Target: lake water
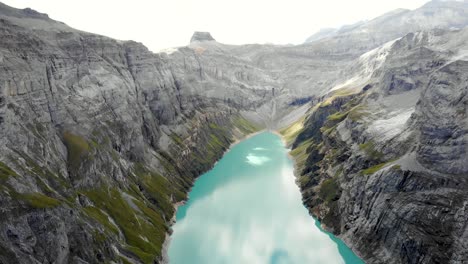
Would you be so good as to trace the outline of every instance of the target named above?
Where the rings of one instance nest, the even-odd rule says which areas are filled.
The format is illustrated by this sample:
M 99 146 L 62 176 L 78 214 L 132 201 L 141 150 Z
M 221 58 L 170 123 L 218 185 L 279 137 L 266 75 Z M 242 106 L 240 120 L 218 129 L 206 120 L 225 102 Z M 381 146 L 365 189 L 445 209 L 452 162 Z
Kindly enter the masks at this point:
M 309 215 L 301 200 L 301 195 L 293 174 L 293 163 L 287 156 L 287 150 L 278 136 L 272 133 L 264 132 L 243 141 L 236 145 L 218 162 L 214 168 L 197 179 L 186 204 L 180 207 L 176 216 L 176 222 L 169 247 L 170 264 L 234 264 L 245 263 L 262 264 L 349 263 L 363 263 L 342 241 L 320 229 L 319 223 Z

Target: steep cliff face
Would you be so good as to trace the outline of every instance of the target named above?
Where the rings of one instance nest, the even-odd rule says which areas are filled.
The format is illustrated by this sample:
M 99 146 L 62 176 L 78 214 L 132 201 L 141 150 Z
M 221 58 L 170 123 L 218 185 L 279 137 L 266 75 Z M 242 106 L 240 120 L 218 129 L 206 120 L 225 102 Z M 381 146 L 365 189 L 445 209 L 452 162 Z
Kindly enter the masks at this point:
M 466 69 L 467 31 L 435 31 L 409 34 L 395 41 L 379 46 L 389 39 L 379 38 L 374 41 L 348 33 L 297 46 L 251 45 L 235 46 L 218 43 L 207 33 L 195 33 L 190 45 L 155 54 L 138 42 L 120 41 L 76 30 L 31 9 L 19 10 L 0 4 L 0 211 L 0 263 L 91 263 L 113 261 L 121 263 L 149 263 L 162 261 L 162 245 L 168 235 L 174 211 L 173 204 L 183 201 L 195 178 L 211 167 L 233 141 L 261 128 L 280 128 L 306 113 L 302 120 L 282 131 L 293 144 L 305 204 L 329 229 L 338 234 L 370 263 L 391 262 L 426 263 L 467 261 L 466 184 L 467 167 Z M 465 23 L 465 16 L 453 16 L 451 20 L 434 24 L 447 28 Z M 451 5 L 437 4 L 436 13 L 453 9 Z M 398 12 L 377 21 L 391 21 Z
M 313 48 L 297 48 L 253 45 L 241 46 L 223 45 L 200 33 L 196 33 L 190 45 L 154 55 L 141 44 L 131 41 L 120 41 L 76 30 L 31 9 L 20 10 L 0 5 L 0 59 L 2 66 L 0 73 L 1 195 L 0 260 L 7 263 L 68 262 L 93 262 L 110 260 L 135 263 L 161 261 L 163 242 L 169 232 L 174 209 L 172 205 L 184 200 L 195 178 L 213 165 L 233 140 L 264 127 L 276 127 L 278 119 L 288 120 L 288 112 L 298 116 L 306 110 L 303 105 L 333 81 L 333 72 L 339 69 L 339 63 L 348 63 L 349 59 L 327 59 L 320 55 L 306 56 Z M 308 91 L 313 76 L 321 77 L 314 93 Z M 321 74 L 316 66 L 334 64 L 326 74 Z
M 447 29 L 454 28 L 464 28 L 468 23 L 468 2 L 463 0 L 459 1 L 453 1 L 433 0 L 414 10 L 402 9 L 396 9 L 378 17 L 368 21 L 361 21 L 352 25 L 348 25 L 335 29 L 324 29 L 309 37 L 305 43 L 313 43 L 318 41 L 346 43 L 355 43 L 362 47 L 367 47 L 372 48 L 409 33 L 414 32 L 434 29 L 435 28 L 443 28 Z
M 303 128 L 294 142 L 292 154 L 298 158 L 298 180 L 304 195 L 304 201 L 313 215 L 317 216 L 328 229 L 339 235 L 369 263 L 462 263 L 467 261 L 467 236 L 468 230 L 467 213 L 468 197 L 466 193 L 468 176 L 467 99 L 466 51 L 467 29 L 459 31 L 446 32 L 438 30 L 430 32 L 412 33 L 388 45 L 384 60 L 364 85 L 354 79 L 345 87 L 331 92 L 328 98 L 314 109 L 303 123 Z M 364 55 L 369 61 L 382 60 L 378 52 L 372 51 Z
M 77 31 L 29 10 L 17 10 L 4 7 L 1 22 L 0 60 L 3 68 L 0 72 L 0 116 L 1 152 L 0 169 L 1 192 L 0 263 L 93 262 L 111 259 L 122 262 L 151 262 L 161 257 L 161 247 L 170 228 L 170 224 L 174 211 L 172 204 L 182 201 L 196 176 L 207 170 L 222 154 L 233 140 L 258 129 L 245 119 L 240 112 L 250 107 L 250 102 L 242 102 L 242 98 L 261 98 L 256 90 L 246 87 L 243 95 L 228 103 L 221 96 L 199 91 L 203 80 L 216 77 L 212 71 L 201 69 L 195 49 L 187 49 L 182 61 L 171 62 L 165 54 L 152 54 L 143 45 L 133 42 L 121 42 L 104 37 Z M 226 78 L 220 81 L 231 82 Z M 255 103 L 262 104 L 260 99 Z

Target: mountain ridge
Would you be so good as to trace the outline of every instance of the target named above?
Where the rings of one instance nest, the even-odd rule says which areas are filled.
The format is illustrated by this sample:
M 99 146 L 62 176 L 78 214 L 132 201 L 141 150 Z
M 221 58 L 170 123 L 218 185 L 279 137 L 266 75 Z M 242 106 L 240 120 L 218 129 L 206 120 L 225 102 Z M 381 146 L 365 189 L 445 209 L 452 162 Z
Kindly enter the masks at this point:
M 467 260 L 466 197 L 466 150 L 467 142 L 465 69 L 467 29 L 449 30 L 453 25 L 465 23 L 465 18 L 437 29 L 403 34 L 388 40 L 392 36 L 384 36 L 370 43 L 359 35 L 342 35 L 296 46 L 252 45 L 225 45 L 205 36 L 187 46 L 160 53 L 152 53 L 141 43 L 117 40 L 73 29 L 61 23 L 33 17 L 22 19 L 1 12 L 0 30 L 0 141 L 3 146 L 0 157 L 0 209 L 2 213 L 0 232 L 0 261 L 6 263 L 25 262 L 89 263 L 111 260 L 121 263 L 140 263 L 165 262 L 163 244 L 170 233 L 175 204 L 182 202 L 197 176 L 209 169 L 234 140 L 264 128 L 281 130 L 292 146 L 304 203 L 326 228 L 343 238 L 346 243 L 369 263 L 461 263 Z
M 466 15 L 468 11 L 468 2 L 464 1 L 437 1 L 433 0 L 414 10 L 402 9 L 397 9 L 384 14 L 368 21 L 359 22 L 351 25 L 346 25 L 338 29 L 317 39 L 317 35 L 311 35 L 308 39 L 318 40 L 326 38 L 332 38 L 336 35 L 344 34 L 357 35 L 362 37 L 364 33 L 370 33 L 376 38 L 384 38 L 384 42 L 388 41 L 411 32 L 431 29 L 437 27 L 445 28 L 454 27 L 463 27 L 467 25 Z M 441 17 L 434 17 L 434 14 L 437 14 Z M 306 40 L 306 43 L 311 42 Z

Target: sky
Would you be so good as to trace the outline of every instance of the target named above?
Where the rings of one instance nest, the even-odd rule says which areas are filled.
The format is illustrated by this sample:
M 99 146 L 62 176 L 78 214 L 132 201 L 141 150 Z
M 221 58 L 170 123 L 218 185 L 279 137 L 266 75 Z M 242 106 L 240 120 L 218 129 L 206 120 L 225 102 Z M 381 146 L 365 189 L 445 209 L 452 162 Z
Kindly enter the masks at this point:
M 182 46 L 187 45 L 194 31 L 209 31 L 218 42 L 229 44 L 265 43 L 284 44 L 302 44 L 306 38 L 322 28 L 336 27 L 370 19 L 397 8 L 414 9 L 429 1 L 427 0 L 244 0 L 138 0 L 0 0 L 5 4 L 18 8 L 29 7 L 43 13 L 47 13 L 53 19 L 64 22 L 74 28 L 111 37 L 122 40 L 134 40 L 143 43 L 151 50 L 156 52 L 166 48 Z

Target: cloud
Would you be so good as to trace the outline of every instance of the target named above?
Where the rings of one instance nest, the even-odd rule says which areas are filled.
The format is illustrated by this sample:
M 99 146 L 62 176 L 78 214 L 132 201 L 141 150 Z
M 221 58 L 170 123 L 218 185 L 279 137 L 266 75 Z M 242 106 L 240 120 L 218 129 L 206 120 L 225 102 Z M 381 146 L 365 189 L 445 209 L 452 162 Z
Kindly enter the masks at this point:
M 268 149 L 261 147 L 257 147 L 252 150 L 254 150 L 259 151 L 263 151 Z
M 259 156 L 252 154 L 254 153 L 249 153 L 246 157 L 246 159 L 247 163 L 248 163 L 255 166 L 259 166 L 269 161 L 271 159 L 265 156 Z
M 254 150 L 246 155 L 234 157 L 252 165 L 243 164 L 244 168 L 233 175 L 232 181 L 218 185 L 196 185 L 192 191 L 197 195 L 201 192 L 207 192 L 204 196 L 191 204 L 185 217 L 176 223 L 169 250 L 169 255 L 172 263 L 218 263 L 231 264 L 244 263 L 277 264 L 315 263 L 328 264 L 344 264 L 345 262 L 335 241 L 317 227 L 316 223 L 302 203 L 300 191 L 296 184 L 293 172 L 293 165 L 284 152 L 284 156 L 279 155 L 263 156 L 264 152 Z M 276 153 L 277 149 L 271 145 L 271 152 Z M 257 166 L 267 163 L 268 166 Z M 224 174 L 223 169 L 218 172 Z

